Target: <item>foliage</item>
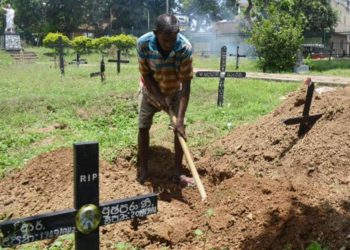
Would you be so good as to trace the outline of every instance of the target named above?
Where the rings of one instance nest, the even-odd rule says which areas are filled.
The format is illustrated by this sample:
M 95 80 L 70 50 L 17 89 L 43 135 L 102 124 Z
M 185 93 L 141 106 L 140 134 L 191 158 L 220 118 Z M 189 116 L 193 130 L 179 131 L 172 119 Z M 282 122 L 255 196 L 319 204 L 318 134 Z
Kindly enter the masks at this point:
M 82 55 L 82 54 L 86 54 L 90 53 L 93 47 L 92 39 L 85 36 L 77 36 L 72 40 L 71 44 L 74 50 L 78 53 Z
M 43 44 L 45 47 L 49 47 L 57 49 L 58 48 L 54 47 L 58 45 L 58 40 L 61 35 L 62 39 L 62 43 L 65 47 L 66 46 L 70 45 L 70 41 L 68 37 L 62 34 L 62 33 L 57 32 L 55 33 L 48 33 L 43 40 Z
M 119 242 L 114 245 L 114 249 L 121 250 L 137 250 L 137 248 L 133 246 L 129 243 L 121 242 Z
M 311 244 L 307 246 L 306 250 L 327 250 L 327 248 L 323 248 L 318 242 L 314 241 L 313 241 L 310 243 Z
M 200 29 L 205 30 L 207 29 L 210 30 L 212 26 L 212 22 L 221 20 L 226 19 L 233 19 L 233 13 L 237 11 L 236 5 L 232 6 L 228 3 L 230 1 L 202 0 L 186 0 L 181 2 L 179 8 L 183 14 L 190 16 L 191 30 L 196 31 Z
M 292 9 L 293 13 L 298 13 L 302 16 L 303 20 L 304 33 L 310 32 L 314 32 L 333 31 L 338 21 L 338 15 L 336 11 L 331 7 L 330 1 L 326 0 L 310 0 L 306 1 L 302 0 L 295 0 L 294 8 Z
M 282 249 L 283 250 L 292 250 L 292 244 L 290 243 L 288 243 L 284 245 Z
M 315 66 L 314 62 L 311 58 L 309 54 L 307 57 L 303 59 L 303 63 L 306 65 L 308 65 L 310 70 L 313 70 Z
M 130 0 L 112 0 L 111 3 L 110 10 L 113 17 L 112 25 L 111 30 L 111 34 L 115 34 L 125 33 L 134 34 L 138 36 L 152 29 L 153 29 L 153 24 L 157 16 L 166 12 L 166 1 L 162 0 L 140 0 L 136 1 Z M 168 0 L 169 4 L 169 11 L 172 12 L 171 10 L 174 9 L 178 2 L 174 0 Z
M 258 55 L 261 68 L 265 71 L 268 69 L 275 71 L 288 70 L 292 68 L 296 61 L 296 54 L 299 49 L 303 39 L 302 36 L 302 32 L 301 21 L 285 12 L 278 11 L 275 6 L 271 6 L 269 10 L 269 14 L 268 18 L 263 18 L 254 24 L 251 32 L 251 36 L 248 40 L 251 44 L 255 46 Z
M 126 52 L 135 47 L 136 43 L 136 37 L 129 35 L 122 34 L 120 35 L 111 37 L 111 44 L 113 44 L 120 50 Z
M 48 249 L 49 250 L 72 250 L 74 247 L 74 234 L 66 234 L 68 235 L 64 235 L 57 238 L 54 242 Z
M 135 36 L 122 34 L 117 36 L 109 37 L 104 36 L 104 37 L 97 38 L 92 41 L 93 47 L 101 53 L 105 54 L 107 50 L 108 49 L 113 45 L 122 51 L 127 52 L 135 47 L 136 43 L 136 38 L 134 37 Z
M 207 15 L 213 20 L 220 20 L 219 16 L 218 15 L 220 11 L 220 6 L 217 0 L 186 0 L 182 2 L 182 8 L 185 14 L 192 16 L 200 17 L 202 16 L 203 17 Z
M 77 1 L 65 0 L 45 0 L 45 17 L 49 31 L 53 32 L 58 31 L 63 33 L 68 34 L 75 30 L 85 21 L 84 18 L 87 10 L 85 8 L 87 4 L 90 0 L 81 0 Z
M 333 31 L 337 24 L 338 18 L 337 13 L 332 7 L 329 0 L 307 0 L 309 1 L 301 0 L 248 0 L 249 4 L 245 11 L 245 16 L 248 21 L 248 23 L 252 24 L 254 20 L 260 20 L 259 16 L 260 17 L 264 17 L 268 14 L 268 10 L 271 5 L 276 6 L 278 10 L 286 12 L 293 13 L 293 16 L 297 19 L 302 18 L 302 23 L 303 33 L 316 32 Z M 231 0 L 232 2 L 236 2 L 238 0 Z
M 45 12 L 44 5 L 41 3 L 44 1 L 34 0 L 11 0 L 11 4 L 12 4 L 16 12 L 15 18 L 14 22 L 15 22 L 17 32 L 21 32 L 22 38 L 24 37 L 27 40 L 33 40 L 33 35 L 41 37 L 42 34 L 47 33 L 45 18 Z
M 100 52 L 100 53 L 105 54 L 107 49 L 111 47 L 112 43 L 112 41 L 110 37 L 109 37 L 104 36 L 99 38 L 93 39 L 92 44 L 93 44 L 93 48 Z
M 200 229 L 196 229 L 193 233 L 195 235 L 198 240 L 203 241 L 203 248 L 204 250 L 206 249 L 206 245 L 208 240 L 208 232 L 211 228 L 210 223 L 212 217 L 216 215 L 214 215 L 214 210 L 211 208 L 209 208 L 206 213 L 205 215 L 207 219 L 206 222 L 206 226 L 208 228 L 204 231 Z

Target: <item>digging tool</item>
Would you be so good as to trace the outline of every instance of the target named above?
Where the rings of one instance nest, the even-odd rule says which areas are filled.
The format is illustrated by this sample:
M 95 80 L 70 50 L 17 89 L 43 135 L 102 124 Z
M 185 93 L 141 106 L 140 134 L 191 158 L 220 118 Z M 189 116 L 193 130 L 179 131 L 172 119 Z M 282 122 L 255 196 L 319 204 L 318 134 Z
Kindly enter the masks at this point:
M 186 142 L 184 138 L 177 132 L 176 132 L 185 156 L 193 177 L 202 199 L 202 201 L 205 201 L 207 197 L 207 195 L 196 168 Z M 174 114 L 171 110 L 169 110 L 169 114 L 171 118 L 173 123 L 176 124 L 177 120 L 175 115 Z

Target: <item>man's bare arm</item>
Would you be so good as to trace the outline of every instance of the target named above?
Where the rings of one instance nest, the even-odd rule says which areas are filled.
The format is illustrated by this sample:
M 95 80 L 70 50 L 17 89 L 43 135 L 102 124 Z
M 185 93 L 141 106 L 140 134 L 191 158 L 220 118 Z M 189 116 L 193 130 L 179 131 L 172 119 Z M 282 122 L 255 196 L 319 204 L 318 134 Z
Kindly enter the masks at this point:
M 145 86 L 152 96 L 153 97 L 157 100 L 154 100 L 159 103 L 161 107 L 159 107 L 168 113 L 169 105 L 166 101 L 165 97 L 161 92 L 158 86 L 157 82 L 156 82 L 151 74 L 150 74 L 146 76 L 143 76 Z
M 180 98 L 179 103 L 179 107 L 177 117 L 176 131 L 177 130 L 184 138 L 185 136 L 184 119 L 188 104 L 190 96 L 191 86 L 191 80 L 186 80 L 183 84 Z

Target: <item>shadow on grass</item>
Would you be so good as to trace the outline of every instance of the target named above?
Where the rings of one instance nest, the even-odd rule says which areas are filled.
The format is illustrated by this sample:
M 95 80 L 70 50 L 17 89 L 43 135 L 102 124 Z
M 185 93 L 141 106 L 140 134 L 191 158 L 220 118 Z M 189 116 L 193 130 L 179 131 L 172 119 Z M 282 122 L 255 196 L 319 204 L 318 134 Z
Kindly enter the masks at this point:
M 326 249 L 350 249 L 350 213 L 345 208 L 349 206 L 349 201 L 344 201 L 342 206 L 344 210 L 335 209 L 331 204 L 325 203 L 319 206 L 315 207 L 310 206 L 296 200 L 292 200 L 290 209 L 285 217 L 280 216 L 278 211 L 271 211 L 269 220 L 264 223 L 265 228 L 265 232 L 254 238 L 247 238 L 242 244 L 240 249 L 268 249 L 279 250 L 305 249 L 313 241 L 319 242 Z

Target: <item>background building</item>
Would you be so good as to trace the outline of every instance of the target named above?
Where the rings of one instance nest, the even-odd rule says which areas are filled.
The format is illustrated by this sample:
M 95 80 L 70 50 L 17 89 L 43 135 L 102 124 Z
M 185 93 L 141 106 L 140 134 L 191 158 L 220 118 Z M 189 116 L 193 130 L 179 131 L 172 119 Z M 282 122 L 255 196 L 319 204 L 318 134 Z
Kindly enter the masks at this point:
M 339 15 L 339 20 L 334 32 L 331 36 L 329 46 L 333 46 L 333 53 L 337 54 L 338 55 L 347 54 L 345 55 L 350 55 L 350 0 L 332 0 L 331 3 L 332 7 L 337 10 L 337 11 Z

